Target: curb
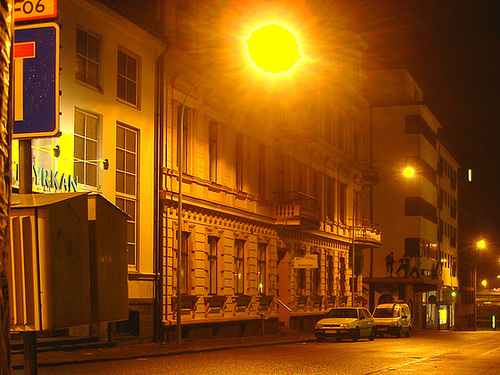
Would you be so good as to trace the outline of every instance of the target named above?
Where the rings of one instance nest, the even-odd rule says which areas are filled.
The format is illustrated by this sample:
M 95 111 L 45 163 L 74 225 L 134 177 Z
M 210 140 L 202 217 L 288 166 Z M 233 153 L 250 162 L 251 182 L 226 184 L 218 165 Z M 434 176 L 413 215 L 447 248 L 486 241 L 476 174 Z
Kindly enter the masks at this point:
M 64 361 L 52 362 L 38 363 L 38 368 L 47 367 L 55 367 L 59 366 L 83 364 L 104 362 L 108 362 L 146 358 L 164 357 L 169 356 L 190 354 L 206 352 L 213 352 L 234 349 L 238 349 L 265 346 L 285 345 L 303 342 L 309 342 L 316 341 L 316 339 L 310 338 L 305 338 L 301 339 L 296 339 L 285 341 L 276 341 L 245 344 L 223 345 L 214 347 L 185 349 L 171 351 L 167 351 L 163 353 L 149 353 L 119 357 L 107 357 L 87 359 L 78 360 L 76 359 Z M 11 370 L 24 370 L 24 365 L 13 365 Z

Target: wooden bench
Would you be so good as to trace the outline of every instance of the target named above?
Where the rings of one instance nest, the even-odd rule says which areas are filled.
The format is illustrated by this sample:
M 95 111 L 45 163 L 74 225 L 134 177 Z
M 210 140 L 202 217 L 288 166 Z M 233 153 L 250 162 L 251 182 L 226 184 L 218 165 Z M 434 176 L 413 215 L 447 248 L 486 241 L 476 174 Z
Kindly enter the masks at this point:
M 274 295 L 260 295 L 259 297 L 258 295 L 258 300 L 257 313 L 271 313 L 274 302 Z
M 311 296 L 309 301 L 310 311 L 321 310 L 324 296 Z
M 242 312 L 248 314 L 250 313 L 251 302 L 252 300 L 252 296 L 244 295 L 238 295 L 232 297 L 233 312 L 233 316 L 240 312 Z
M 205 318 L 206 316 L 207 318 L 210 313 L 220 313 L 222 317 L 224 316 L 227 300 L 227 296 L 223 296 L 213 295 L 212 296 L 208 296 L 204 297 L 205 307 Z
M 195 316 L 197 306 L 198 296 L 186 295 L 181 297 L 181 315 L 190 315 L 193 319 Z M 172 309 L 175 320 L 177 317 L 177 299 L 176 295 L 171 297 L 172 305 Z
M 298 310 L 306 311 L 307 307 L 308 299 L 309 301 L 309 296 L 305 295 L 299 295 L 295 297 L 294 302 L 294 311 L 300 311 Z

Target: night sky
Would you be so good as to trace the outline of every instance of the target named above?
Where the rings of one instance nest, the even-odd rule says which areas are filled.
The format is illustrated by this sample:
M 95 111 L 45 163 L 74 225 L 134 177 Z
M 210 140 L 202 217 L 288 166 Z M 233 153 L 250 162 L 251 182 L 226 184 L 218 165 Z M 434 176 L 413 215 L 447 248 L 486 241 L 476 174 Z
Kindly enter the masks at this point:
M 483 257 L 490 265 L 488 270 L 490 278 L 500 273 L 500 132 L 500 0 L 351 0 L 343 3 L 344 10 L 350 14 L 357 31 L 361 33 L 369 46 L 367 61 L 391 68 L 406 67 L 424 92 L 424 102 L 434 114 L 443 127 L 442 135 L 455 153 L 461 166 L 474 169 L 474 199 L 477 205 L 479 235 L 487 240 L 488 248 Z

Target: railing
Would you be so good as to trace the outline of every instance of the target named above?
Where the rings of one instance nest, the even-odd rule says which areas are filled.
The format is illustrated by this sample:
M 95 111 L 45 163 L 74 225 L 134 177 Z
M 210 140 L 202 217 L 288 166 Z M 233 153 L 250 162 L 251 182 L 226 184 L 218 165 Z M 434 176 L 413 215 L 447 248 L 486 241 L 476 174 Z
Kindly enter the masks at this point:
M 277 225 L 305 226 L 310 227 L 319 227 L 319 212 L 318 208 L 312 205 L 310 201 L 298 200 L 278 203 L 275 207 L 275 216 Z
M 370 221 L 363 221 L 360 226 L 359 224 L 354 226 L 354 234 L 356 242 L 365 242 L 376 243 L 381 244 L 381 232 L 379 228 L 375 224 Z

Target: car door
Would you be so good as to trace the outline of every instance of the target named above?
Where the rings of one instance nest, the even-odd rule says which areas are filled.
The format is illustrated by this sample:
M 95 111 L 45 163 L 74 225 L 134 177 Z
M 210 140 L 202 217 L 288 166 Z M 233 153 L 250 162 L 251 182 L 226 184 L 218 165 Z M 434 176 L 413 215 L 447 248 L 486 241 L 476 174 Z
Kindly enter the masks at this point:
M 361 309 L 360 312 L 362 314 L 364 318 L 362 321 L 363 327 L 363 331 L 362 335 L 366 337 L 368 337 L 369 336 L 373 326 L 373 323 L 371 315 L 366 309 Z

